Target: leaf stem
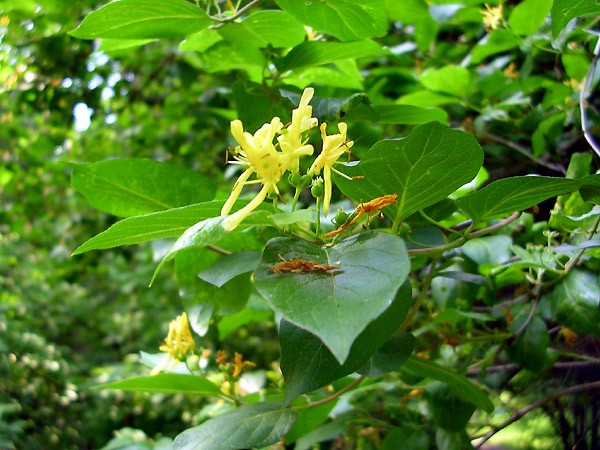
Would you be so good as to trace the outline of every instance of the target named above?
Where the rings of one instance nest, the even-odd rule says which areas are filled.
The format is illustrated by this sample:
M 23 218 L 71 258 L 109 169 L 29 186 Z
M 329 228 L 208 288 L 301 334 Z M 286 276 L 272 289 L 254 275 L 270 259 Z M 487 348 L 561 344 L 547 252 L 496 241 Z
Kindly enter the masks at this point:
M 360 376 L 346 386 L 330 396 L 325 398 L 308 404 L 301 408 L 305 409 L 316 407 L 334 400 L 355 387 L 362 382 L 365 378 L 365 376 Z
M 400 327 L 400 331 L 405 331 L 412 322 L 417 312 L 420 308 L 422 304 L 428 293 L 431 283 L 437 272 L 436 266 L 439 260 L 439 257 L 434 257 L 431 262 L 431 267 L 428 274 L 427 274 L 422 283 L 420 293 L 410 311 L 404 321 Z
M 219 22 L 219 23 L 210 26 L 209 29 L 217 29 L 221 27 L 227 23 L 235 20 L 238 18 L 248 10 L 262 2 L 262 0 L 253 0 L 245 6 L 236 11 L 233 15 L 223 18 L 212 16 L 211 18 Z

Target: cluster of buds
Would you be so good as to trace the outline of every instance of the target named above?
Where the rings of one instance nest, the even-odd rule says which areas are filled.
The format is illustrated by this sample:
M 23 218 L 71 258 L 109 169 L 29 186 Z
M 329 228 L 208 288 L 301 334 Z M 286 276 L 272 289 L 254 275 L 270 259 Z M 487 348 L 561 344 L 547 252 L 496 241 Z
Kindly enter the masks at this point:
M 318 120 L 312 116 L 312 108 L 309 104 L 314 94 L 314 89 L 306 88 L 301 97 L 298 107 L 292 111 L 292 119 L 288 126 L 284 126 L 279 117 L 274 117 L 271 122 L 263 125 L 254 135 L 244 130 L 243 123 L 239 120 L 231 121 L 231 133 L 239 145 L 235 148 L 233 164 L 238 164 L 246 167 L 235 183 L 231 193 L 221 210 L 221 216 L 227 216 L 221 224 L 225 230 L 230 231 L 234 229 L 271 194 L 280 195 L 277 185 L 286 172 L 290 172 L 292 178 L 300 178 L 300 157 L 313 155 L 314 147 L 308 143 L 308 131 L 318 125 Z M 325 215 L 327 215 L 330 203 L 332 187 L 331 178 L 331 170 L 341 173 L 332 167 L 344 152 L 352 146 L 354 142 L 346 140 L 347 125 L 339 122 L 339 134 L 327 135 L 326 130 L 327 124 L 323 123 L 320 128 L 323 145 L 321 152 L 307 172 L 309 180 L 323 172 L 323 206 Z M 262 184 L 262 188 L 248 204 L 233 214 L 229 215 L 244 186 L 252 184 Z

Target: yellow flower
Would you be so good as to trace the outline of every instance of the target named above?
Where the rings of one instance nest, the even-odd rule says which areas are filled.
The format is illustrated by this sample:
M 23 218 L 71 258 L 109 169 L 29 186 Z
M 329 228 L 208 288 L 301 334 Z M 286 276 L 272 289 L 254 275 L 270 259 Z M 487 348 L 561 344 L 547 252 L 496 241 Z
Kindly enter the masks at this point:
M 299 172 L 299 160 L 301 156 L 312 155 L 314 150 L 312 145 L 306 144 L 308 137 L 303 138 L 303 133 L 307 131 L 318 124 L 318 120 L 312 117 L 312 108 L 309 103 L 314 94 L 314 88 L 306 88 L 303 92 L 297 109 L 292 110 L 292 120 L 290 125 L 285 129 L 281 131 L 278 140 L 283 159 L 284 169 L 294 173 Z
M 323 206 L 325 217 L 328 213 L 332 192 L 331 170 L 347 178 L 349 177 L 336 170 L 333 166 L 344 152 L 353 146 L 353 141 L 346 141 L 347 125 L 341 121 L 338 125 L 340 133 L 328 136 L 326 132 L 327 125 L 324 123 L 320 126 L 323 145 L 322 150 L 311 166 L 308 173 L 312 175 L 318 174 L 323 170 L 324 187 L 325 187 Z
M 169 323 L 169 329 L 168 334 L 164 341 L 164 344 L 159 347 L 160 351 L 167 353 L 165 359 L 150 372 L 154 375 L 164 370 L 171 363 L 168 369 L 170 371 L 190 352 L 194 352 L 195 344 L 189 326 L 187 314 L 185 312 Z
M 479 10 L 483 16 L 483 23 L 488 27 L 494 30 L 498 29 L 498 28 L 502 21 L 503 6 L 501 2 L 497 7 L 493 7 L 486 3 L 485 3 L 486 10 Z
M 238 120 L 231 121 L 231 133 L 240 145 L 236 149 L 235 159 L 232 163 L 247 166 L 246 170 L 238 178 L 228 199 L 222 207 L 221 216 L 227 216 L 245 185 L 262 183 L 263 187 L 252 201 L 244 207 L 224 220 L 222 225 L 225 230 L 230 231 L 236 228 L 241 222 L 246 217 L 263 202 L 267 194 L 274 192 L 279 193 L 277 186 L 285 170 L 283 165 L 282 154 L 276 150 L 273 141 L 276 134 L 282 127 L 281 120 L 275 116 L 269 124 L 265 124 L 253 135 L 244 131 L 242 122 Z M 248 181 L 252 174 L 256 174 L 257 179 Z
M 236 352 L 234 358 L 234 369 L 232 375 L 233 378 L 237 378 L 244 370 L 253 368 L 257 364 L 247 361 L 243 361 L 243 356 Z

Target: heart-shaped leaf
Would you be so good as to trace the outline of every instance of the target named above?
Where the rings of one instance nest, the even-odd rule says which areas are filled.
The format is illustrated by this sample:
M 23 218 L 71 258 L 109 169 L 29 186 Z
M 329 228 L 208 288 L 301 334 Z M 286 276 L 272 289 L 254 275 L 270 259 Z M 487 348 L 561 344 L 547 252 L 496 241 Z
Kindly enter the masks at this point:
M 335 176 L 335 182 L 344 194 L 357 202 L 370 200 L 388 194 L 398 194 L 398 203 L 385 209 L 398 222 L 414 213 L 443 199 L 475 177 L 483 161 L 483 151 L 471 134 L 447 128 L 436 121 L 416 127 L 406 138 L 399 140 L 384 140 L 377 143 L 372 147 L 356 166 L 343 167 L 342 171 L 352 177 L 363 177 L 351 181 L 339 176 Z
M 261 261 L 254 275 L 255 283 L 258 290 L 275 311 L 279 312 L 288 321 L 316 335 L 331 351 L 340 364 L 344 363 L 357 336 L 374 320 L 390 306 L 398 289 L 406 280 L 410 265 L 404 242 L 397 236 L 379 232 L 366 232 L 349 238 L 332 247 L 323 247 L 297 239 L 287 238 L 277 238 L 268 242 Z M 303 260 L 306 267 L 296 268 L 295 263 L 300 265 Z M 284 259 L 292 271 L 285 269 Z M 314 271 L 309 270 L 311 265 L 316 267 Z

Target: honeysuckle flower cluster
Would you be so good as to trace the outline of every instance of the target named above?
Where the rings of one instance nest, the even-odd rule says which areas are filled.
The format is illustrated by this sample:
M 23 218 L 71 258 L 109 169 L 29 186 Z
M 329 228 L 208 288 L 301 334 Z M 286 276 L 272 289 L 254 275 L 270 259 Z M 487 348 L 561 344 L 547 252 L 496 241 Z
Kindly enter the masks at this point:
M 271 194 L 280 195 L 278 185 L 284 174 L 289 171 L 292 175 L 299 174 L 300 158 L 312 155 L 315 149 L 308 142 L 308 131 L 318 125 L 318 120 L 312 116 L 312 108 L 309 104 L 314 94 L 314 89 L 306 88 L 301 97 L 298 107 L 292 111 L 292 119 L 288 126 L 284 126 L 279 117 L 274 117 L 271 122 L 265 124 L 253 134 L 245 131 L 241 120 L 231 121 L 231 133 L 239 145 L 235 148 L 233 164 L 245 165 L 245 170 L 238 178 L 229 197 L 221 209 L 221 216 L 226 216 L 222 223 L 223 229 L 230 231 L 234 229 Z M 347 125 L 343 122 L 338 125 L 340 133 L 328 136 L 326 132 L 327 123 L 320 126 L 323 145 L 321 152 L 308 171 L 308 175 L 312 177 L 318 175 L 323 171 L 324 185 L 323 207 L 326 216 L 328 212 L 331 196 L 331 171 L 339 172 L 333 166 L 344 152 L 352 146 L 353 142 L 346 140 Z M 262 184 L 262 188 L 248 204 L 233 214 L 229 215 L 244 186 L 253 184 Z

